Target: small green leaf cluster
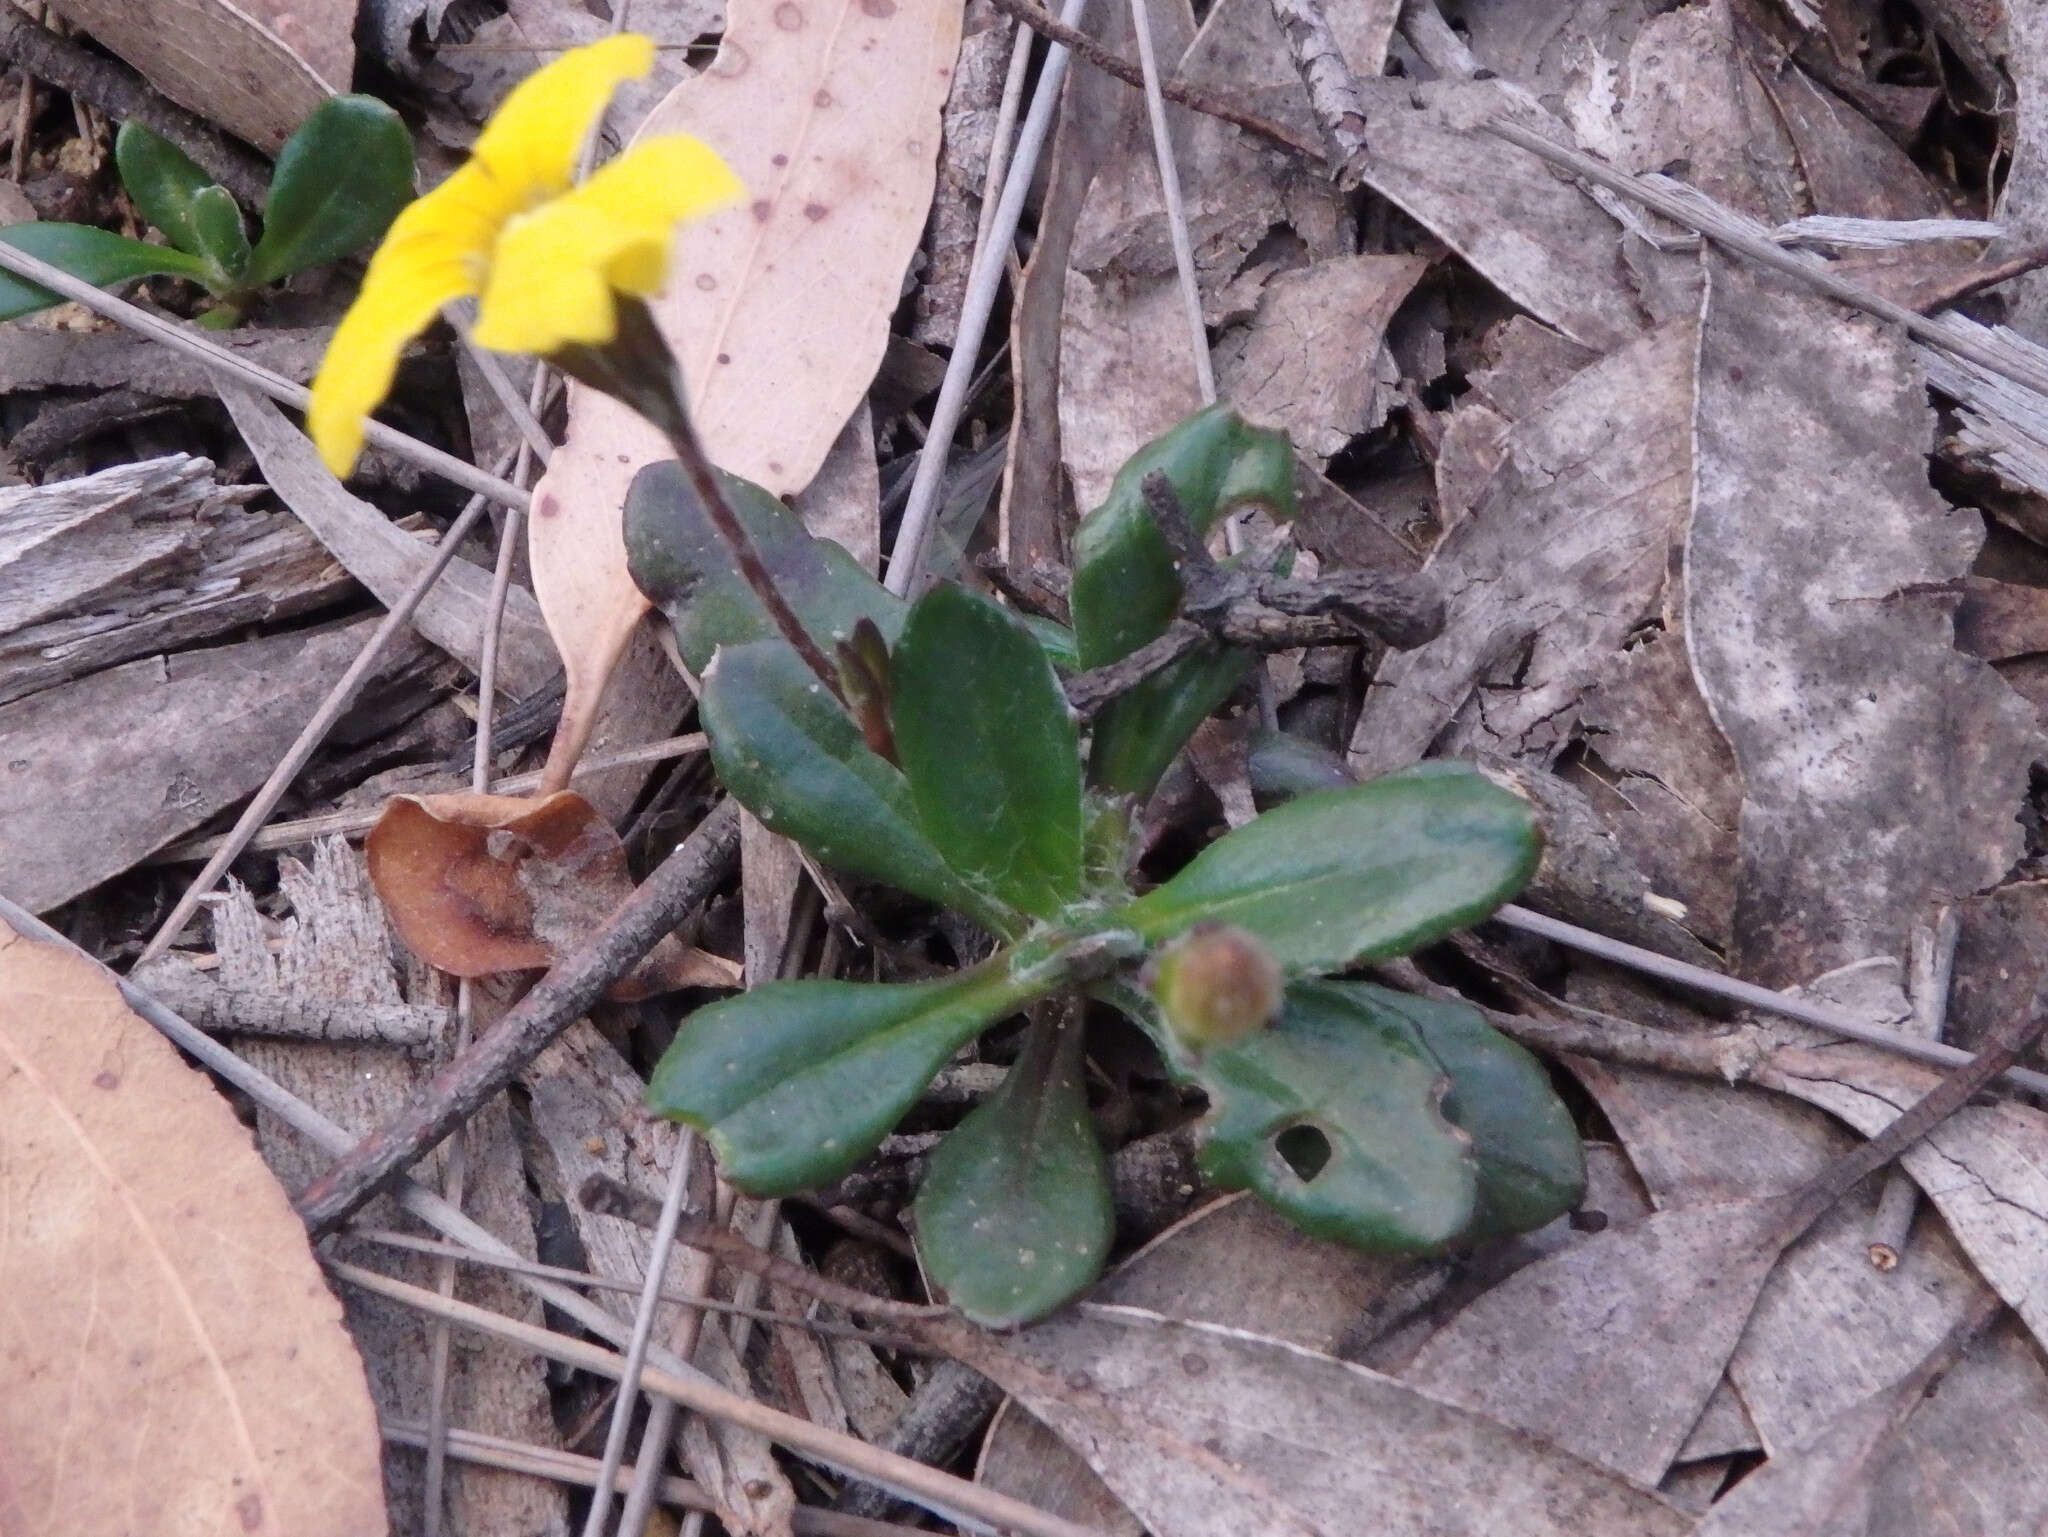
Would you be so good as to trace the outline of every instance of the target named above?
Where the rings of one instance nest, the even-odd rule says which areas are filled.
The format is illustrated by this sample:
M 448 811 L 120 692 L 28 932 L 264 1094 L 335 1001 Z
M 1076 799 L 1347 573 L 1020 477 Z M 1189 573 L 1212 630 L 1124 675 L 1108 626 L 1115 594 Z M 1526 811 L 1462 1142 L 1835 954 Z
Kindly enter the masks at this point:
M 1086 1113 L 1078 1024 L 1083 992 L 1115 1006 L 1153 1037 L 1172 1072 L 1208 1095 L 1202 1163 L 1220 1185 L 1253 1190 L 1310 1232 L 1380 1251 L 1422 1251 L 1540 1224 L 1573 1205 L 1584 1185 L 1577 1133 L 1539 1065 L 1471 1009 L 1330 978 L 1360 964 L 1399 956 L 1483 918 L 1527 882 L 1541 849 L 1528 806 L 1466 765 L 1433 762 L 1377 780 L 1302 793 L 1216 841 L 1167 882 L 1141 895 L 1129 882 L 1131 809 L 1250 663 L 1221 646 L 1189 657 L 1109 704 L 1083 739 L 1051 659 L 1064 652 L 1093 667 L 1124 657 L 1171 624 L 1181 595 L 1173 555 L 1139 494 L 1146 475 L 1164 469 L 1198 532 L 1249 502 L 1292 513 L 1292 457 L 1283 438 L 1211 408 L 1140 452 L 1077 533 L 1072 636 L 1045 639 L 993 601 L 947 584 L 906 605 L 760 488 L 728 479 L 727 495 L 790 606 L 825 651 L 837 646 L 852 716 L 776 632 L 674 465 L 650 466 L 633 485 L 625 516 L 635 580 L 672 618 L 685 660 L 704 674 L 701 713 L 721 781 L 751 813 L 831 866 L 967 914 L 998 939 L 994 955 L 949 977 L 912 983 L 778 981 L 686 1017 L 649 1090 L 654 1109 L 704 1129 L 734 1184 L 759 1196 L 791 1193 L 841 1177 L 872 1152 L 959 1048 L 1006 1016 L 1032 1011 L 1021 1053 L 1000 1088 L 937 1147 L 914 1209 L 926 1272 L 970 1318 L 1000 1326 L 1042 1316 L 1100 1273 L 1114 1228 L 1106 1162 Z M 1178 997 L 1252 946 L 1257 1022 L 1184 1033 L 1141 985 L 1222 935 L 1216 956 L 1181 968 L 1165 993 Z
M 352 254 L 375 242 L 412 196 L 414 169 L 412 139 L 395 111 L 371 96 L 345 95 L 326 99 L 282 147 L 268 194 L 261 237 L 252 244 L 235 198 L 176 147 L 138 122 L 125 122 L 116 137 L 115 163 L 130 197 L 146 221 L 162 231 L 168 243 L 160 246 L 87 225 L 37 221 L 0 229 L 0 240 L 99 286 L 151 275 L 169 275 L 194 281 L 222 303 L 202 320 L 218 328 L 235 324 L 257 290 L 295 272 Z M 13 274 L 0 273 L 0 320 L 12 319 L 61 302 L 60 296 Z

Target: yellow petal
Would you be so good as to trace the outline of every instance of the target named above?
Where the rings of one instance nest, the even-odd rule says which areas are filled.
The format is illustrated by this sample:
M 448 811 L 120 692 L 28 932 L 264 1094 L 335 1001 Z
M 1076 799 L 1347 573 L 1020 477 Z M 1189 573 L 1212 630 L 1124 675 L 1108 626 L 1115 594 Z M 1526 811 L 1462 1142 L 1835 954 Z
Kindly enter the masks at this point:
M 381 247 L 356 301 L 337 328 L 313 385 L 307 415 L 307 428 L 329 469 L 339 478 L 347 475 L 361 452 L 365 418 L 388 394 L 404 345 L 433 321 L 440 308 L 452 299 L 476 292 L 475 268 L 461 248 L 431 235 Z
M 620 258 L 643 261 L 664 262 L 665 242 L 655 240 L 570 199 L 560 199 L 510 223 L 499 241 L 480 303 L 474 338 L 478 344 L 498 351 L 545 354 L 569 343 L 604 344 L 614 337 L 617 325 L 609 270 Z
M 568 189 L 583 142 L 620 82 L 645 76 L 654 64 L 654 44 L 644 36 L 624 32 L 566 53 L 517 85 L 492 117 L 475 143 L 472 164 L 479 165 L 517 202 L 526 204 Z
M 665 251 L 675 223 L 736 203 L 746 195 L 744 185 L 717 152 L 701 140 L 687 135 L 672 135 L 639 142 L 596 172 L 585 184 L 567 195 L 565 201 L 589 208 L 627 228 L 658 240 Z M 624 274 L 615 285 L 644 298 L 660 291 L 664 262 L 647 271 Z

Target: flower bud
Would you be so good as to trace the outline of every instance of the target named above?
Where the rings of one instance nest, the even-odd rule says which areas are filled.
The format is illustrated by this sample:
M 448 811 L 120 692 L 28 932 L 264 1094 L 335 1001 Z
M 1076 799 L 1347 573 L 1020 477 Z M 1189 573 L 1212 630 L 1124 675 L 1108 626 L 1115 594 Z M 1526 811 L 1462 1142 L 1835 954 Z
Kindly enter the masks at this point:
M 1151 969 L 1150 988 L 1172 1032 L 1194 1051 L 1237 1042 L 1274 1021 L 1282 1006 L 1284 979 L 1276 961 L 1250 932 L 1221 922 L 1200 923 L 1160 952 Z

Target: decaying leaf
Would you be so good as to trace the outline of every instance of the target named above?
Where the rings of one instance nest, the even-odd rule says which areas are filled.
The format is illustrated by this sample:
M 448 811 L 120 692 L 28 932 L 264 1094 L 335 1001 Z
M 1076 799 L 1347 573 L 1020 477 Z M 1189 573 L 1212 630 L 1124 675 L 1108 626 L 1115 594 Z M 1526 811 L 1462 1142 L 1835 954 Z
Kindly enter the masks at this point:
M 1983 539 L 1980 518 L 1946 505 L 1926 482 L 1932 416 L 1902 336 L 1749 268 L 1715 259 L 1701 345 L 1697 489 L 1686 545 L 1685 630 L 1701 692 L 1733 748 L 1744 786 L 1734 943 L 1742 974 L 1774 986 L 1795 983 L 1871 954 L 1903 955 L 1906 930 L 1937 902 L 1994 885 L 2020 855 L 2017 820 L 2035 747 L 2034 711 L 1983 664 L 1954 650 L 1949 602 L 1912 596 L 1963 576 Z
M 319 0 L 250 0 L 246 7 L 227 0 L 65 0 L 55 8 L 95 39 L 125 59 L 162 92 L 203 117 L 218 122 L 259 149 L 274 154 L 326 96 L 349 87 L 353 56 L 345 12 Z M 272 28 L 281 24 L 291 39 Z
M 1395 1379 L 1291 1344 L 1228 1328 L 1179 1322 L 1143 1310 L 1085 1304 L 1019 1335 L 1008 1351 L 1035 1371 L 1005 1370 L 999 1362 L 976 1362 L 1063 1436 L 1152 1531 L 1179 1537 L 1352 1533 L 1367 1510 L 1374 1531 L 1393 1537 L 1498 1534 L 1646 1537 L 1689 1530 L 1690 1519 L 1661 1500 L 1528 1434 L 1458 1408 Z
M 1392 403 L 1392 360 L 1383 356 L 1380 341 L 1396 309 L 1428 268 L 1420 257 L 1365 255 L 1322 262 L 1272 279 L 1245 331 L 1218 350 L 1218 392 L 1251 421 L 1287 431 L 1294 445 L 1319 465 L 1346 446 L 1351 438 L 1382 424 Z
M 1351 767 L 1364 778 L 1413 762 L 1457 719 L 1460 747 L 1546 758 L 1564 746 L 1580 699 L 1632 630 L 1657 612 L 1672 544 L 1680 535 L 1690 493 L 1694 327 L 1678 321 L 1587 367 L 1504 435 L 1500 465 L 1469 516 L 1452 530 L 1426 567 L 1442 586 L 1448 610 L 1444 632 L 1424 647 L 1387 658 L 1352 737 Z M 1485 686 L 1495 668 L 1509 669 L 1507 687 Z
M 717 147 L 749 189 L 749 203 L 682 227 L 671 256 L 669 290 L 654 307 L 682 365 L 695 423 L 714 463 L 779 495 L 808 485 L 872 381 L 930 203 L 944 102 L 959 41 L 960 7 L 944 0 L 736 0 L 714 65 L 679 85 L 638 129 L 641 136 L 689 131 Z M 659 433 L 617 401 L 572 385 L 567 436 L 535 490 L 529 539 L 537 597 L 564 655 L 569 691 L 549 768 L 553 783 L 563 783 L 591 728 L 605 683 L 648 605 L 628 574 L 620 520 L 626 492 L 639 468 L 670 453 Z
M 285 1193 L 260 1162 L 227 1102 L 124 1004 L 110 982 L 87 960 L 0 929 L 0 1124 L 5 1126 L 6 1243 L 0 1245 L 0 1283 L 13 1301 L 0 1328 L 9 1391 L 0 1400 L 0 1440 L 7 1448 L 0 1521 L 9 1531 L 127 1532 L 173 1520 L 198 1531 L 372 1537 L 386 1530 L 379 1471 L 380 1440 L 361 1365 Z
M 575 792 L 563 791 L 537 799 L 479 794 L 398 796 L 389 801 L 366 843 L 370 873 L 395 927 L 413 952 L 440 970 L 468 978 L 549 966 L 591 935 L 633 889 L 623 845 L 610 823 Z M 626 1000 L 686 986 L 737 986 L 740 969 L 727 960 L 685 945 L 671 934 L 610 992 Z

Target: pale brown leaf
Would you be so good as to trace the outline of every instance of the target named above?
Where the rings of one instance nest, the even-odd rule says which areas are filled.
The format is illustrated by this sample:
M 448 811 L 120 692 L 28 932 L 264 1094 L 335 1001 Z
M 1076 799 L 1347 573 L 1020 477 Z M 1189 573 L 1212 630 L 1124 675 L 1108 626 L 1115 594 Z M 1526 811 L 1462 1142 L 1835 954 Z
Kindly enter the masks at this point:
M 698 429 L 715 463 L 780 495 L 809 483 L 875 376 L 906 269 L 921 236 L 933 187 L 940 118 L 959 42 L 960 7 L 948 0 L 736 0 L 714 65 L 678 86 L 639 129 L 640 137 L 688 131 L 716 146 L 750 190 L 747 204 L 681 227 L 657 313 L 681 363 Z M 582 748 L 604 684 L 647 604 L 627 572 L 620 519 L 626 492 L 639 468 L 670 455 L 662 436 L 625 407 L 584 388 L 571 387 L 568 435 L 535 490 L 530 542 L 537 597 L 566 660 L 568 696 L 550 767 L 561 778 Z
M 286 1194 L 263 1166 L 225 1099 L 123 1004 L 110 982 L 85 959 L 0 929 L 0 1122 L 7 1130 L 3 1180 L 9 1241 L 0 1245 L 0 1287 L 11 1300 L 0 1326 L 8 1389 L 0 1404 L 8 1476 L 0 1485 L 0 1526 L 11 1532 L 151 1533 L 167 1529 L 293 1537 L 371 1537 L 386 1530 L 379 1470 L 380 1440 L 361 1365 Z

